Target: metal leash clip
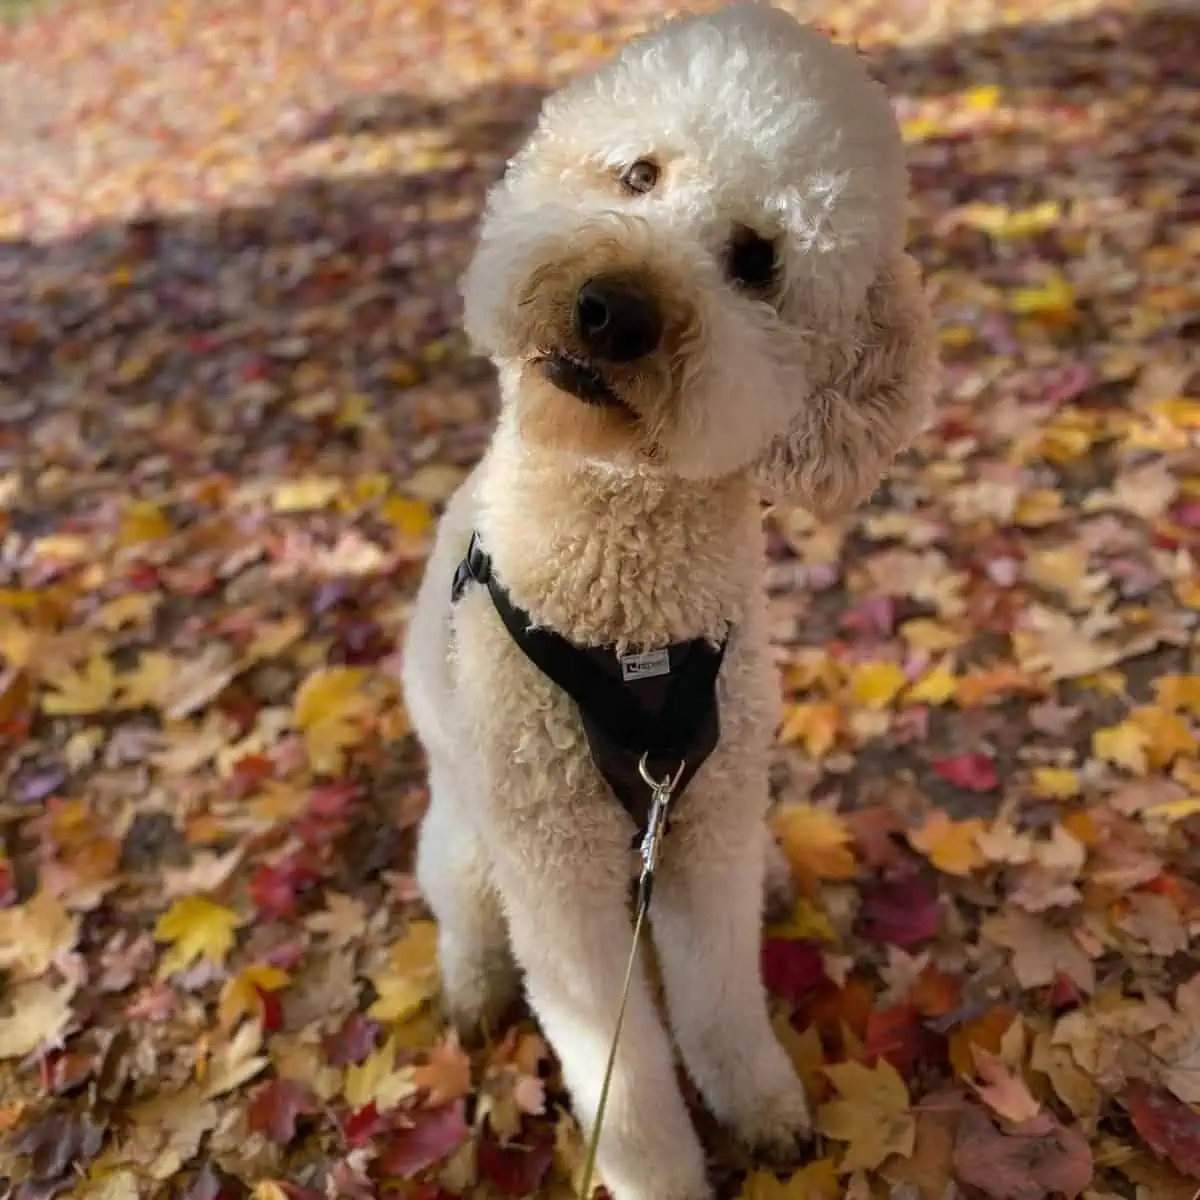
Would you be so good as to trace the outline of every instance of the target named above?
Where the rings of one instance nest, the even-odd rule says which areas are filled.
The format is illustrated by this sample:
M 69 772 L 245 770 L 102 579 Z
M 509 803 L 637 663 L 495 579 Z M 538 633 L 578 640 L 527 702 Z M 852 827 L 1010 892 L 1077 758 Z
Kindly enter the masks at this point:
M 642 865 L 639 887 L 642 903 L 648 905 L 655 871 L 657 866 L 665 833 L 669 807 L 674 792 L 682 776 L 685 764 L 682 760 L 673 777 L 657 780 L 650 774 L 647 755 L 643 754 L 638 765 L 639 775 L 651 790 L 652 794 L 647 827 L 640 846 Z

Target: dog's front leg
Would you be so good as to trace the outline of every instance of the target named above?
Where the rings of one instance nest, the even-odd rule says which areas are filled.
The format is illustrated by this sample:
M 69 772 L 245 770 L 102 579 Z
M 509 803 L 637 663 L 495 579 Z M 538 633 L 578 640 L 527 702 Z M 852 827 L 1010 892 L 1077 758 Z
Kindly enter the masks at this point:
M 596 1113 L 632 940 L 626 854 L 604 866 L 602 849 L 579 845 L 556 859 L 560 868 L 552 877 L 530 871 L 528 858 L 502 871 L 501 884 L 513 948 L 524 971 L 529 1001 L 557 1055 L 581 1125 L 590 1133 Z M 598 1172 L 615 1200 L 705 1200 L 710 1196 L 702 1151 L 678 1087 L 670 1044 L 653 1004 L 641 960 L 635 968 L 599 1143 Z
M 668 841 L 654 899 L 655 944 L 662 970 L 671 1024 L 690 1074 L 715 1115 L 756 1153 L 777 1166 L 796 1163 L 811 1127 L 805 1091 L 771 1028 L 760 966 L 763 883 L 769 835 L 761 821 L 725 821 L 716 829 L 688 829 L 675 846 Z M 742 805 L 733 793 L 717 807 L 726 817 Z

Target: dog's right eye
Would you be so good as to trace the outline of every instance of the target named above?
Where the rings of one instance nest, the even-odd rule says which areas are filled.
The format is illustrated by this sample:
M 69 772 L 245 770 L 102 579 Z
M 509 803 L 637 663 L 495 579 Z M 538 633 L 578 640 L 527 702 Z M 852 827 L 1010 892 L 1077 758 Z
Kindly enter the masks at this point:
M 648 159 L 639 159 L 625 170 L 621 177 L 621 183 L 629 191 L 636 194 L 646 194 L 653 190 L 659 180 L 659 168 L 654 162 Z

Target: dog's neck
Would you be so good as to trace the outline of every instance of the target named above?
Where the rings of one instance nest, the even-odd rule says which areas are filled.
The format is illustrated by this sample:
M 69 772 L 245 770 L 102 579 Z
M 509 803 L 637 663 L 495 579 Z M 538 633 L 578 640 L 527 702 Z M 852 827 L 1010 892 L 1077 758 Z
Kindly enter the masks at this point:
M 719 640 L 742 619 L 749 596 L 760 586 L 762 535 L 758 495 L 746 474 L 717 480 L 689 481 L 660 472 L 591 464 L 524 440 L 504 416 L 478 477 L 477 526 L 496 573 L 514 601 L 536 620 L 578 644 L 609 644 L 646 648 L 701 637 Z

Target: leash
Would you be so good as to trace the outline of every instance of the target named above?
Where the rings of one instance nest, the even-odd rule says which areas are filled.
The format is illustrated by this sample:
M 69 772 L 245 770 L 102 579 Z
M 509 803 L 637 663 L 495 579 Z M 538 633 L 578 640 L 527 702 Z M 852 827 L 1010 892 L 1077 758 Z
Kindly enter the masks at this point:
M 675 774 L 657 781 L 649 772 L 646 753 L 638 763 L 638 773 L 652 792 L 651 808 L 645 833 L 639 849 L 642 865 L 639 877 L 637 903 L 630 951 L 599 1099 L 585 1158 L 579 1200 L 590 1200 L 591 1186 L 599 1140 L 615 1067 L 615 1061 L 640 944 L 641 935 L 653 891 L 654 873 L 659 859 L 670 801 L 686 766 L 682 761 Z

